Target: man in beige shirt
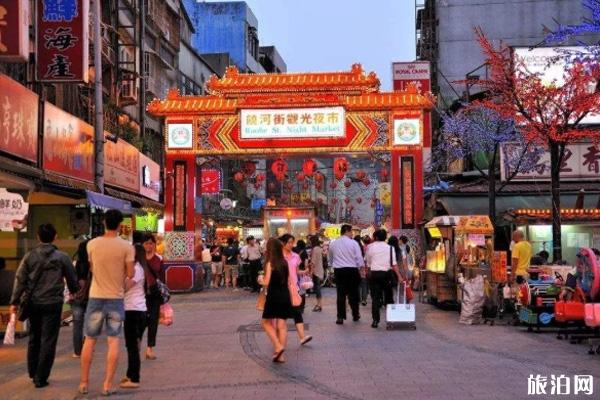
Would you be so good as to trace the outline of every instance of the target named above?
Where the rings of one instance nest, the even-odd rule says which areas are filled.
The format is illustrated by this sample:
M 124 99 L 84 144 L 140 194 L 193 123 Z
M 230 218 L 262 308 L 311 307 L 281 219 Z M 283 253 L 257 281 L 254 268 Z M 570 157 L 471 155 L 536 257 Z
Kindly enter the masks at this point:
M 119 341 L 125 313 L 124 306 L 125 278 L 133 278 L 134 272 L 135 251 L 133 246 L 118 236 L 119 229 L 124 217 L 119 210 L 108 210 L 104 215 L 105 234 L 90 241 L 87 245 L 87 249 L 92 277 L 88 304 L 85 316 L 85 340 L 81 358 L 81 377 L 79 389 L 80 394 L 86 394 L 88 390 L 89 373 L 94 349 L 97 339 L 104 326 L 106 329 L 108 349 L 106 370 L 102 394 L 107 395 L 113 394 L 112 385 L 118 359 L 120 346 Z

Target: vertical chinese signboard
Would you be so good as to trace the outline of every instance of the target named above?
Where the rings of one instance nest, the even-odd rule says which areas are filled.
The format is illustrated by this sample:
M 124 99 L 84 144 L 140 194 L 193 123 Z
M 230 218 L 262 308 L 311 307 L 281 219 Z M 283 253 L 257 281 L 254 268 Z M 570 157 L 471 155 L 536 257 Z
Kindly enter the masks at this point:
M 185 231 L 186 229 L 186 190 L 186 164 L 182 162 L 177 162 L 174 166 L 174 231 Z
M 43 166 L 45 170 L 69 177 L 90 182 L 94 181 L 93 127 L 85 122 L 45 101 L 44 108 Z
M 0 150 L 32 162 L 37 162 L 38 146 L 38 95 L 31 91 L 4 75 L 0 74 Z
M 415 229 L 415 185 L 414 176 L 415 174 L 414 157 L 401 157 L 400 163 L 401 191 L 401 203 L 402 207 L 401 216 L 401 223 L 402 229 Z
M 0 0 L 0 62 L 27 62 L 29 54 L 29 0 Z
M 199 193 L 204 194 L 218 194 L 221 189 L 221 171 L 217 169 L 203 168 L 201 171 L 201 187 Z
M 37 8 L 37 35 L 36 39 L 37 53 L 37 80 L 44 82 L 88 82 L 88 58 L 89 0 L 39 0 Z
M 139 153 L 137 148 L 123 140 L 119 140 L 116 144 L 107 140 L 104 147 L 105 151 L 104 173 L 106 184 L 126 189 L 138 193 L 140 186 L 139 161 Z

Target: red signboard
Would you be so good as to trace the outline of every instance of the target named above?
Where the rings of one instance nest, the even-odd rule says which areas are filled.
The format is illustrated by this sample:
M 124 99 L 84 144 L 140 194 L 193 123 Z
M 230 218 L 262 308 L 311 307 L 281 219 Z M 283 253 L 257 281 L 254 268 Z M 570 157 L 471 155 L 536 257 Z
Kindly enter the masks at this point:
M 45 101 L 44 108 L 43 166 L 45 170 L 57 173 L 66 176 L 90 182 L 94 182 L 94 164 L 93 127 L 85 122 Z
M 201 169 L 201 194 L 218 194 L 221 189 L 221 174 L 220 170 L 216 169 Z
M 29 54 L 29 0 L 0 0 L 0 62 L 27 62 Z
M 402 211 L 402 229 L 411 229 L 415 228 L 415 223 L 414 208 L 415 204 L 414 193 L 414 161 L 412 157 L 402 157 L 400 165 L 401 165 Z
M 15 156 L 20 157 L 33 162 L 37 162 L 38 146 L 38 95 L 11 79 L 4 75 L 0 74 L 0 150 Z
M 59 82 L 88 81 L 88 55 L 89 39 L 88 35 L 89 23 L 89 0 L 39 0 L 37 8 L 37 36 L 36 40 L 37 52 L 37 80 L 45 82 Z M 100 42 L 100 37 L 95 39 Z
M 141 153 L 139 155 L 139 173 L 141 178 L 140 185 L 140 194 L 153 200 L 158 201 L 159 199 L 161 187 L 160 174 L 160 166 L 148 157 Z
M 107 140 L 104 146 L 105 159 L 104 160 L 104 169 L 105 183 L 109 185 L 120 187 L 138 193 L 140 186 L 139 161 L 139 152 L 137 148 L 123 140 L 118 140 L 117 144 Z M 105 136 L 109 135 L 107 132 Z
M 177 162 L 174 167 L 174 182 L 175 186 L 174 195 L 174 231 L 186 231 L 186 211 L 185 207 L 186 201 L 186 164 Z

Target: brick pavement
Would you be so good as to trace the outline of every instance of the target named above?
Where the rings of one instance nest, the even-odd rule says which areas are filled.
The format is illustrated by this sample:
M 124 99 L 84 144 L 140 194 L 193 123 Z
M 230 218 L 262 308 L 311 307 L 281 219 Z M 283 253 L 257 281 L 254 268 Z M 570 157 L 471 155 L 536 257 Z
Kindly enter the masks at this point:
M 587 347 L 556 340 L 554 334 L 535 334 L 510 326 L 461 326 L 456 313 L 441 311 L 427 305 L 418 305 L 418 330 L 374 330 L 370 328 L 369 307 L 362 307 L 363 320 L 358 323 L 347 322 L 342 326 L 335 325 L 334 290 L 326 290 L 324 313 L 311 313 L 309 300 L 305 317 L 314 341 L 301 349 L 295 332 L 290 330 L 286 365 L 274 365 L 270 360 L 272 350 L 258 324 L 259 313 L 254 309 L 254 299 L 247 292 L 219 291 L 174 296 L 175 324 L 171 327 L 159 327 L 157 350 L 158 361 L 142 361 L 142 387 L 135 391 L 121 390 L 115 398 L 152 400 L 157 399 L 263 399 L 267 398 L 356 400 L 361 399 L 527 399 L 527 377 L 531 374 L 596 375 L 595 395 L 587 398 L 597 398 L 600 391 L 600 356 L 587 356 Z M 105 348 L 101 340 L 93 366 L 89 396 L 77 396 L 76 390 L 79 377 L 78 360 L 71 358 L 70 328 L 62 328 L 55 365 L 47 388 L 35 390 L 27 377 L 25 359 L 26 340 L 22 339 L 15 348 L 0 347 L 0 399 L 51 399 L 98 398 L 101 386 Z M 126 355 L 123 350 L 117 377 L 124 375 Z

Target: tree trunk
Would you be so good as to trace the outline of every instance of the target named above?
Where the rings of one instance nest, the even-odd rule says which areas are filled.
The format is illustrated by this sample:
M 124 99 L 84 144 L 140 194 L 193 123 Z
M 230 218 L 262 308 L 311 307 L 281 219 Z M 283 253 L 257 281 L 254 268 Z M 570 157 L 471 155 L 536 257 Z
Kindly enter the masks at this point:
M 557 142 L 552 141 L 550 142 L 551 168 L 551 190 L 552 212 L 552 230 L 553 252 L 553 261 L 556 262 L 562 259 L 561 224 L 561 218 L 560 179 L 560 173 L 562 161 L 564 154 L 564 146 Z
M 489 217 L 494 227 L 496 226 L 496 160 L 499 144 L 496 144 L 493 154 L 489 162 L 488 167 L 488 197 L 489 201 L 488 212 Z

